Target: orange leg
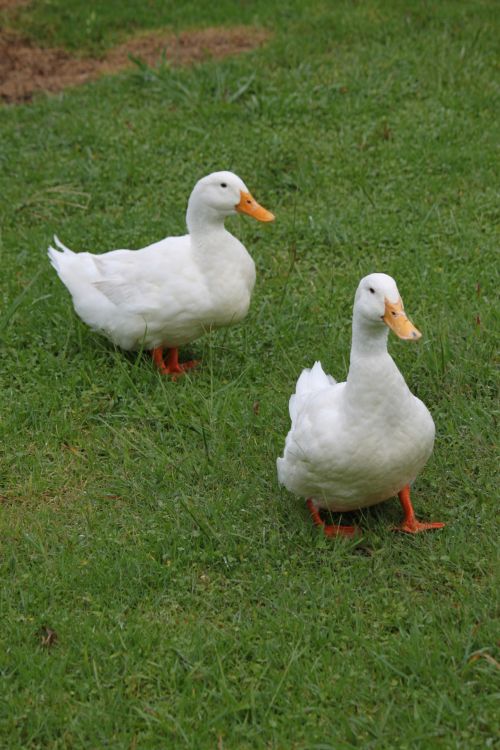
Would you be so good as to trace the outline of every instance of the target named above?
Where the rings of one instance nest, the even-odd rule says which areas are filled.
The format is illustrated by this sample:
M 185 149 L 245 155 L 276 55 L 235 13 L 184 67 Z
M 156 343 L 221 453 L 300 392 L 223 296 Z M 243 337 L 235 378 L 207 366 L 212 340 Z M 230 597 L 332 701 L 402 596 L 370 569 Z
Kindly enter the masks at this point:
M 327 524 L 321 517 L 319 511 L 311 497 L 305 502 L 309 510 L 314 524 L 322 528 L 325 535 L 330 537 L 335 536 L 347 536 L 351 537 L 357 534 L 360 530 L 355 526 L 346 526 L 331 524 Z
M 184 374 L 186 370 L 190 369 L 197 366 L 200 362 L 195 360 L 186 362 L 182 364 L 178 362 L 178 348 L 172 348 L 168 349 L 166 362 L 163 357 L 163 350 L 161 346 L 152 350 L 152 354 L 153 362 L 163 375 L 171 375 L 173 380 L 174 380 L 180 375 Z
M 397 530 L 413 534 L 432 529 L 444 528 L 445 524 L 440 522 L 432 522 L 428 523 L 424 522 L 420 522 L 416 519 L 413 507 L 410 498 L 410 488 L 407 484 L 398 494 L 401 503 L 405 514 L 404 522 L 393 530 Z

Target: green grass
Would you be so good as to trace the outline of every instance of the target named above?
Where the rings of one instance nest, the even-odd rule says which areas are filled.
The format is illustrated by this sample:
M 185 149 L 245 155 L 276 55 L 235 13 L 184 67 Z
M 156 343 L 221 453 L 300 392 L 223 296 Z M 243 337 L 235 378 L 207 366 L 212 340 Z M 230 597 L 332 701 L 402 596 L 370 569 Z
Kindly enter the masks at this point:
M 499 731 L 498 672 L 497 566 L 494 339 L 497 288 L 498 184 L 495 178 L 498 26 L 495 2 L 404 2 L 108 3 L 107 18 L 99 3 L 52 1 L 22 12 L 18 22 L 44 42 L 82 49 L 112 44 L 116 34 L 165 24 L 180 29 L 221 23 L 260 23 L 274 31 L 271 43 L 250 55 L 188 69 L 136 70 L 26 105 L 0 109 L 1 279 L 1 529 L 0 734 L 4 748 L 199 748 L 299 750 L 493 748 Z M 355 516 L 365 531 L 362 545 L 324 540 L 311 525 L 302 502 L 277 487 L 274 464 L 289 426 L 288 399 L 300 370 L 318 359 L 339 379 L 348 367 L 352 297 L 361 276 L 376 269 L 395 276 L 410 316 L 425 336 L 417 346 L 391 340 L 391 350 L 412 389 L 428 404 L 438 428 L 435 454 L 414 487 L 414 503 L 420 518 L 447 522 L 443 532 L 411 538 L 391 534 L 390 527 L 402 515 L 396 500 Z M 186 199 L 199 176 L 224 167 L 238 172 L 261 203 L 278 215 L 272 227 L 237 218 L 227 224 L 246 244 L 258 265 L 258 284 L 246 323 L 195 342 L 191 351 L 205 361 L 201 370 L 174 384 L 157 375 L 146 356 L 123 355 L 80 323 L 45 254 L 54 231 L 73 249 L 101 250 L 139 246 L 184 230 Z M 43 626 L 57 631 L 53 648 L 40 645 Z M 96 12 L 95 33 L 86 36 L 84 17 Z
M 61 46 L 83 53 L 99 53 L 111 45 L 124 40 L 129 34 L 159 27 L 168 27 L 175 31 L 181 31 L 202 26 L 251 24 L 255 21 L 273 23 L 277 20 L 276 9 L 263 0 L 242 1 L 220 0 L 216 3 L 196 0 L 184 0 L 180 3 L 175 0 L 128 0 L 126 4 L 114 1 L 103 3 L 80 0 L 40 0 L 33 4 L 16 10 L 12 24 L 35 38 L 46 46 Z M 289 18 L 293 7 L 300 9 L 300 0 L 295 0 L 279 14 Z M 9 11 L 8 15 L 12 19 L 13 13 Z

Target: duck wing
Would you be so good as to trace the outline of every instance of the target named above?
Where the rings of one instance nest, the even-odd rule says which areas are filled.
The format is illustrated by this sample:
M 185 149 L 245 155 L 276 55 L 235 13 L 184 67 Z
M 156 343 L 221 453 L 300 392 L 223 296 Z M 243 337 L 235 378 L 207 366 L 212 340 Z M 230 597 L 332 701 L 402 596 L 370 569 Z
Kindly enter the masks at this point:
M 176 296 L 175 289 L 183 286 L 183 281 L 186 271 L 188 258 L 185 251 L 190 247 L 188 237 L 167 238 L 167 239 L 138 251 L 114 251 L 101 256 L 92 256 L 100 277 L 91 284 L 112 303 L 117 307 L 129 313 L 143 317 L 153 313 L 157 313 Z

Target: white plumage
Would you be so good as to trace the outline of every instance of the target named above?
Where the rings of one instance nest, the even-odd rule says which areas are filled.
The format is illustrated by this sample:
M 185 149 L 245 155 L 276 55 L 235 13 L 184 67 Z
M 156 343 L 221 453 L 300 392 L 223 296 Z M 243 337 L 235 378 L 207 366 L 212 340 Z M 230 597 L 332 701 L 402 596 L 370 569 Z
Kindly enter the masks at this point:
M 309 498 L 316 509 L 327 508 L 333 511 L 348 511 L 373 505 L 396 495 L 415 479 L 432 453 L 435 430 L 431 415 L 421 400 L 413 396 L 387 350 L 388 325 L 402 338 L 415 339 L 421 337 L 404 313 L 397 286 L 392 278 L 384 274 L 371 274 L 360 282 L 354 303 L 351 358 L 347 382 L 338 383 L 329 375 L 325 374 L 319 362 L 301 373 L 289 405 L 292 425 L 287 437 L 283 457 L 277 460 L 278 477 L 281 484 L 297 495 Z
M 200 180 L 190 196 L 187 213 L 188 235 L 169 237 L 139 250 L 116 250 L 99 255 L 72 252 L 55 237 L 56 248 L 50 247 L 48 252 L 52 265 L 71 294 L 76 313 L 94 330 L 104 335 L 125 350 L 175 348 L 192 341 L 211 329 L 239 322 L 247 313 L 255 280 L 255 264 L 242 243 L 224 228 L 225 217 L 240 211 L 249 214 L 262 221 L 271 221 L 274 217 L 255 202 L 242 180 L 231 172 L 216 172 Z

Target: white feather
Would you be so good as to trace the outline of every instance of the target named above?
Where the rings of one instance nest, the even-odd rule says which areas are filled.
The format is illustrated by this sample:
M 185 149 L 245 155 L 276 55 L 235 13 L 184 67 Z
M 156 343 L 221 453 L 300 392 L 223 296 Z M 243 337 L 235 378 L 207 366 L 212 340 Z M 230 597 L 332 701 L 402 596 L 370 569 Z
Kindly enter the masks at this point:
M 320 362 L 316 361 L 312 368 L 307 368 L 303 370 L 297 381 L 295 394 L 292 395 L 289 402 L 289 413 L 293 424 L 301 403 L 311 394 L 329 387 L 336 384 L 335 379 L 330 375 L 325 373 Z
M 431 455 L 434 438 L 434 423 L 425 405 L 410 392 L 401 374 L 387 351 L 387 329 L 380 318 L 384 308 L 384 299 L 397 300 L 399 296 L 394 280 L 382 274 L 374 274 L 361 281 L 356 297 L 353 319 L 353 338 L 350 369 L 346 383 L 336 383 L 331 376 L 325 374 L 319 362 L 302 372 L 297 382 L 295 394 L 290 399 L 291 428 L 286 439 L 283 457 L 277 459 L 278 478 L 292 493 L 315 500 L 316 506 L 338 511 L 346 511 L 371 505 L 389 498 L 415 479 Z M 381 303 L 370 288 L 381 289 Z
M 242 192 L 249 192 L 240 178 L 229 172 L 213 173 L 198 182 L 190 197 L 187 215 L 189 234 L 176 237 L 169 237 L 139 250 L 116 250 L 99 255 L 72 252 L 56 236 L 48 251 L 50 261 L 72 297 L 75 310 L 85 323 L 124 349 L 177 347 L 197 338 L 212 328 L 237 323 L 246 315 L 255 281 L 255 265 L 242 243 L 224 228 L 224 218 L 234 213 Z

